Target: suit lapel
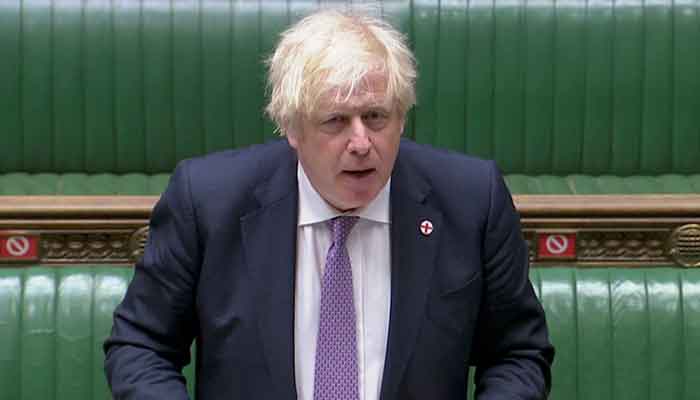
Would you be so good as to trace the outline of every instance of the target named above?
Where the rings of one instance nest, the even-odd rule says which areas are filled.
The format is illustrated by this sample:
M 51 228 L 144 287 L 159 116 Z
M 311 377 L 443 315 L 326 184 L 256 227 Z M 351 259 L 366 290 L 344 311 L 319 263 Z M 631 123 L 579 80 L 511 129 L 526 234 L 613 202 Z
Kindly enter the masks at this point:
M 391 205 L 391 301 L 388 346 L 382 383 L 381 396 L 383 400 L 395 399 L 398 387 L 415 344 L 424 314 L 430 279 L 432 275 L 442 219 L 441 213 L 426 203 L 431 189 L 429 184 L 416 174 L 410 172 L 410 166 L 402 163 L 399 154 L 392 177 L 390 201 Z M 420 223 L 426 220 L 432 222 L 434 228 L 430 235 L 421 234 Z
M 241 217 L 242 233 L 246 263 L 251 273 L 255 287 L 253 292 L 258 298 L 259 333 L 265 358 L 273 381 L 281 383 L 277 398 L 296 399 L 294 373 L 294 295 L 298 194 L 296 178 L 296 158 L 282 165 L 268 182 L 256 189 L 255 196 L 261 207 Z

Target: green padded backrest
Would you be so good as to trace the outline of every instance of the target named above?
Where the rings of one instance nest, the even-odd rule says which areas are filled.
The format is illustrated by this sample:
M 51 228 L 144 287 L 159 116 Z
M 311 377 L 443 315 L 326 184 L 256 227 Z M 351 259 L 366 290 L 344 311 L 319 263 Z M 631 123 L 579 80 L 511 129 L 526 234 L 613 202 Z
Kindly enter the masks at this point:
M 0 196 L 5 195 L 160 195 L 165 189 L 169 180 L 169 174 L 139 174 L 135 173 L 119 175 L 101 173 L 97 174 L 74 173 L 62 174 L 54 174 L 42 173 L 38 174 L 18 173 L 0 174 Z
M 500 0 L 422 1 L 394 0 L 380 3 L 378 10 L 408 35 L 419 61 L 418 106 L 410 117 L 406 133 L 417 140 L 496 159 L 506 173 L 599 174 L 625 175 L 699 172 L 700 168 L 700 4 L 698 0 L 553 1 Z M 180 0 L 46 0 L 38 1 L 2 0 L 0 20 L 0 172 L 169 172 L 178 160 L 201 153 L 260 142 L 274 136 L 272 124 L 264 118 L 264 70 L 261 61 L 270 52 L 280 30 L 326 1 Z
M 512 194 L 673 194 L 700 194 L 700 174 L 686 175 L 682 174 L 646 176 L 635 175 L 626 177 L 578 175 L 561 176 L 543 175 L 535 176 L 519 174 L 505 175 L 506 182 Z M 160 195 L 165 189 L 169 178 L 169 174 L 128 174 L 124 175 L 104 174 L 45 174 L 9 173 L 0 175 L 0 196 L 7 195 Z
M 685 400 L 698 399 L 700 383 L 695 377 L 700 367 L 700 305 L 700 270 L 658 268 L 624 269 L 533 268 L 530 274 L 534 287 L 544 306 L 552 339 L 557 351 L 553 372 L 552 400 L 615 400 L 662 399 Z M 95 265 L 53 268 L 37 267 L 0 269 L 0 399 L 47 400 L 56 399 L 89 400 L 109 398 L 103 371 L 103 355 L 101 346 L 111 329 L 113 310 L 123 297 L 132 275 L 132 268 Z M 188 366 L 185 373 L 192 393 L 193 367 Z
M 132 268 L 98 265 L 53 267 L 0 268 L 0 400 L 84 400 L 111 399 L 103 370 L 104 361 L 102 344 L 111 331 L 113 310 L 123 297 L 133 273 Z M 193 378 L 193 367 L 188 367 L 185 374 L 192 392 Z
M 531 270 L 531 278 L 545 309 L 551 337 L 557 351 L 553 371 L 552 400 L 662 400 L 696 400 L 700 394 L 700 381 L 696 378 L 700 367 L 700 296 L 700 270 L 690 270 L 663 268 L 633 269 L 613 269 L 536 268 Z

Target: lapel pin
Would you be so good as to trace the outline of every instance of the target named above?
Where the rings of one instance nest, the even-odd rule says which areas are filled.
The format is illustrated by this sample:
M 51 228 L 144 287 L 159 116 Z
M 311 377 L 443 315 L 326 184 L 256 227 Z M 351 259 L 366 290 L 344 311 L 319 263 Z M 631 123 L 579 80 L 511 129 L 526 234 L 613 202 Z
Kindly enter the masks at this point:
M 421 222 L 419 226 L 421 232 L 424 236 L 428 236 L 432 233 L 434 228 L 432 223 L 431 221 L 426 219 Z

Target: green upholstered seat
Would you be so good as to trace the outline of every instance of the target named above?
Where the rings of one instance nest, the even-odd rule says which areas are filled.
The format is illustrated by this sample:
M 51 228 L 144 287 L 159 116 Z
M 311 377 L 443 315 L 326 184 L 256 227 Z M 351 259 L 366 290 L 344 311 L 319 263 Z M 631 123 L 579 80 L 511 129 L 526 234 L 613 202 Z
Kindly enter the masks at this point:
M 624 399 L 683 400 L 697 399 L 700 392 L 699 382 L 695 377 L 700 367 L 700 338 L 700 270 L 690 270 L 663 268 L 627 269 L 609 269 L 542 268 L 531 270 L 531 280 L 545 308 L 550 334 L 557 351 L 553 372 L 552 400 L 620 400 Z
M 40 174 L 18 173 L 0 174 L 0 195 L 158 195 L 162 193 L 166 186 L 169 178 L 169 174 L 142 174 L 138 173 L 124 174 L 110 174 L 106 173 L 98 174 L 72 173 L 62 174 L 48 173 Z
M 652 194 L 656 193 L 675 194 L 700 193 L 700 174 L 689 175 L 675 174 L 667 174 L 656 176 L 628 176 L 630 177 L 577 175 L 563 176 L 510 174 L 505 177 L 510 190 L 515 194 Z M 165 188 L 169 178 L 168 174 L 63 174 L 43 174 L 9 173 L 0 175 L 0 195 L 159 195 Z
M 511 178 L 515 193 L 599 193 L 698 192 L 696 176 L 700 171 L 700 8 L 698 1 L 511 1 L 414 1 L 390 0 L 379 3 L 377 10 L 406 34 L 419 62 L 418 105 L 408 118 L 405 134 L 419 141 L 496 160 L 505 173 L 524 176 Z M 189 0 L 165 2 L 153 0 L 68 2 L 63 0 L 34 1 L 4 0 L 0 15 L 0 175 L 18 171 L 30 173 L 147 174 L 170 173 L 178 160 L 207 152 L 259 143 L 275 136 L 272 124 L 261 115 L 265 102 L 263 59 L 271 50 L 280 31 L 323 2 L 306 1 Z M 87 194 L 103 191 L 75 183 L 63 188 L 49 180 L 26 192 Z M 566 178 L 539 178 L 544 173 Z M 122 190 L 118 184 L 107 193 Z M 19 191 L 0 187 L 3 193 Z
M 654 176 L 629 176 L 625 177 L 606 175 L 600 176 L 584 175 L 580 174 L 565 176 L 511 174 L 505 176 L 509 189 L 515 194 L 584 194 L 589 195 L 606 194 L 685 194 L 700 193 L 700 174 L 687 175 L 677 174 L 665 174 Z
M 552 400 L 697 399 L 700 383 L 695 377 L 700 367 L 700 318 L 700 270 L 660 268 L 616 269 L 533 268 L 530 275 L 537 294 L 543 302 L 552 338 L 557 350 L 553 373 Z M 123 296 L 132 274 L 131 267 L 86 266 L 0 268 L 0 399 L 49 400 L 53 399 L 92 400 L 109 398 L 103 371 L 102 343 L 110 331 L 113 309 Z M 185 371 L 191 391 L 193 370 L 190 365 Z
M 101 346 L 111 330 L 113 310 L 123 297 L 132 275 L 132 268 L 101 265 L 82 265 L 84 266 L 0 268 L 0 399 L 25 400 L 94 400 L 111 398 L 103 371 L 104 357 Z M 187 367 L 186 374 L 191 388 L 193 381 L 193 367 Z

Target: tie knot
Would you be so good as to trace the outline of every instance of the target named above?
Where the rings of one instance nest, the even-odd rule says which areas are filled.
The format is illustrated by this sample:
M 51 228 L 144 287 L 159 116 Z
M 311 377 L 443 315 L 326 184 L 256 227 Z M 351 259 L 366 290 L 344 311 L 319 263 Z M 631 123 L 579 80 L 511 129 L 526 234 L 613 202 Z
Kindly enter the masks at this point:
M 332 237 L 333 242 L 340 246 L 344 245 L 345 242 L 351 230 L 359 219 L 359 217 L 355 216 L 340 216 L 332 219 L 328 221 L 328 225 L 331 231 Z

